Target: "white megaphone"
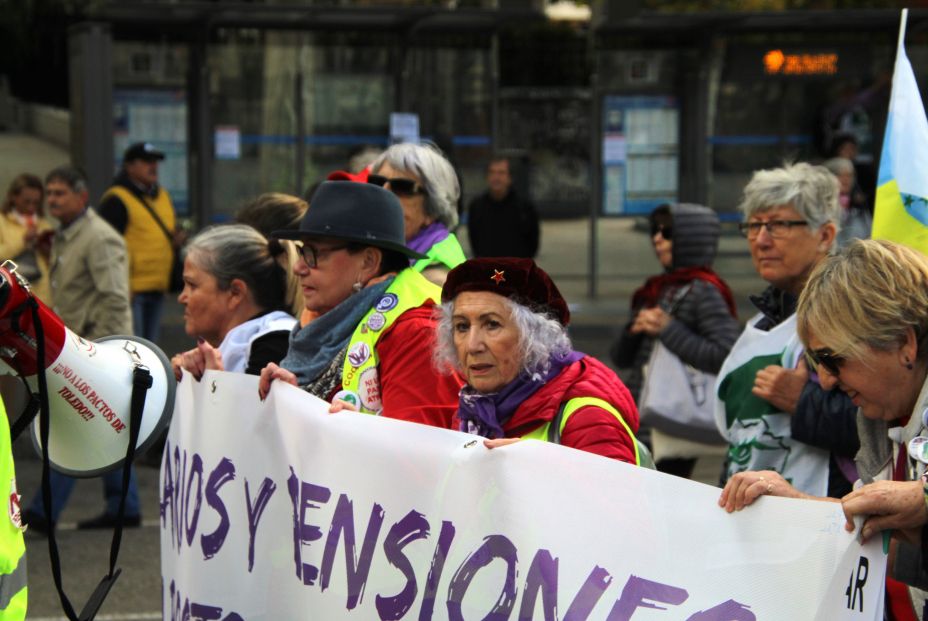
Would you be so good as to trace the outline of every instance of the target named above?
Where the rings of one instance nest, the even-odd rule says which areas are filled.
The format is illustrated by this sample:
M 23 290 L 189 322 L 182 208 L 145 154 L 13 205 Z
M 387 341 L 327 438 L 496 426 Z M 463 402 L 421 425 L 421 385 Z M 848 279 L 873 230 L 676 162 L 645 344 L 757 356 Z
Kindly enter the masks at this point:
M 133 336 L 109 336 L 94 342 L 85 340 L 68 329 L 57 315 L 30 293 L 28 282 L 17 274 L 14 262 L 6 261 L 0 267 L 0 374 L 17 374 L 25 378 L 32 392 L 38 393 L 38 374 L 44 371 L 47 383 L 50 419 L 48 450 L 49 459 L 53 469 L 72 476 L 91 477 L 121 467 L 125 459 L 129 441 L 129 422 L 134 370 L 140 365 L 147 367 L 153 380 L 146 396 L 136 447 L 137 454 L 144 453 L 168 424 L 173 411 L 176 382 L 170 363 L 162 351 L 147 340 Z M 31 299 L 36 301 L 40 324 L 44 331 L 45 361 L 39 362 Z M 37 451 L 41 451 L 38 416 L 31 427 Z

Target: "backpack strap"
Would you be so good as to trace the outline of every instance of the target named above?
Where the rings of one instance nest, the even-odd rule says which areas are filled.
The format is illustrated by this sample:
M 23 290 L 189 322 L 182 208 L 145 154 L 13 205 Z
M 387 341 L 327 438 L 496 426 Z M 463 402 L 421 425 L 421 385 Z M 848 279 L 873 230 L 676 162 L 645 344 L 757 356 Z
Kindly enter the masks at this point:
M 605 400 L 595 397 L 577 397 L 563 403 L 555 416 L 549 424 L 547 434 L 547 441 L 561 445 L 561 437 L 569 417 L 577 410 L 583 407 L 592 406 L 598 407 L 609 412 L 615 416 L 627 433 L 632 438 L 635 454 L 635 465 L 652 469 L 655 468 L 653 460 L 647 447 L 638 440 L 618 410 Z

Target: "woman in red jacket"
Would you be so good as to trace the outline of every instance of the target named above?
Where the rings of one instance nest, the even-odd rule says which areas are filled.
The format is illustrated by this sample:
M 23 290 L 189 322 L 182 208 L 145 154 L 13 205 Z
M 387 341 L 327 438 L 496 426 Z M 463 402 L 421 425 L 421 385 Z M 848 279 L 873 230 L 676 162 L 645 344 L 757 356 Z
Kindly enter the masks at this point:
M 490 447 L 507 443 L 504 439 L 531 438 L 550 441 L 638 465 L 642 459 L 634 434 L 638 427 L 638 412 L 631 395 L 616 374 L 594 358 L 573 350 L 565 329 L 570 317 L 567 304 L 550 278 L 531 259 L 503 258 L 481 258 L 466 261 L 450 272 L 442 290 L 442 305 L 435 356 L 439 365 L 458 372 L 468 381 L 460 394 L 457 417 L 459 429 L 487 437 Z

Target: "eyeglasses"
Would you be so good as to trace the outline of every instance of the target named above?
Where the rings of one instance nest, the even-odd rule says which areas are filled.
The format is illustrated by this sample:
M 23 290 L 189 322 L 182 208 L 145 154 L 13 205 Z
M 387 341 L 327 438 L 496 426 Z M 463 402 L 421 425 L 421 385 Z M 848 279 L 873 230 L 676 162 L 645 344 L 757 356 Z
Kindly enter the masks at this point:
M 407 197 L 427 193 L 423 186 L 413 180 L 404 178 L 389 178 L 379 175 L 372 174 L 368 176 L 368 183 L 382 187 L 389 183 L 389 190 L 397 196 Z
M 815 350 L 807 349 L 805 353 L 807 360 L 814 369 L 818 369 L 819 366 L 823 367 L 832 375 L 836 377 L 839 376 L 841 368 L 846 363 L 846 358 L 836 354 L 825 348 Z
M 754 239 L 759 235 L 762 228 L 766 227 L 769 235 L 774 238 L 780 238 L 785 237 L 794 226 L 807 226 L 809 222 L 802 220 L 772 220 L 764 222 L 762 221 L 746 222 L 739 223 L 739 229 L 742 235 L 750 239 Z
M 345 249 L 350 246 L 347 244 L 325 248 L 317 248 L 311 245 L 303 243 L 297 243 L 296 245 L 301 257 L 309 268 L 316 268 L 320 257 L 324 257 L 333 252 Z
M 659 231 L 665 240 L 672 240 L 672 227 L 667 225 L 651 224 L 651 235 L 652 239 Z

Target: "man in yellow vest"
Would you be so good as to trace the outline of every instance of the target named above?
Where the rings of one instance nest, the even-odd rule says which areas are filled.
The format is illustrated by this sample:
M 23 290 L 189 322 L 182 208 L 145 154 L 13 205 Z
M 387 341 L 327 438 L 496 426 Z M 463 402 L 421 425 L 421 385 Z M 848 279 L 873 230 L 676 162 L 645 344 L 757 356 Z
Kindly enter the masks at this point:
M 123 165 L 112 186 L 103 195 L 97 212 L 124 236 L 129 255 L 129 273 L 132 302 L 133 326 L 135 334 L 155 343 L 158 339 L 165 292 L 169 289 L 174 252 L 180 241 L 175 229 L 175 214 L 173 205 L 167 191 L 158 184 L 158 165 L 166 156 L 147 141 L 130 145 L 124 153 Z

